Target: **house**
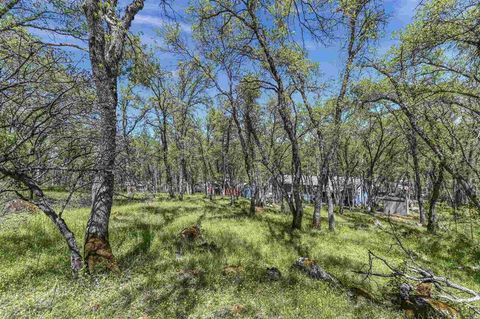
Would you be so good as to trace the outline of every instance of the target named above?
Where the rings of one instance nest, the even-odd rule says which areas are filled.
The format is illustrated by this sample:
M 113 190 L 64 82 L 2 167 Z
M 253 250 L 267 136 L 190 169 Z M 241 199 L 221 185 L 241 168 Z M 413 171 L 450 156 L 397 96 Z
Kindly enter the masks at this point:
M 353 206 L 366 204 L 367 200 L 367 195 L 363 188 L 363 185 L 360 178 L 354 177 L 349 177 L 345 184 L 345 177 L 339 176 L 335 176 L 332 178 L 333 190 L 332 197 L 335 198 L 335 193 L 340 194 L 344 193 L 344 198 L 343 205 L 349 206 Z M 302 196 L 306 202 L 314 202 L 316 192 L 319 182 L 317 176 L 305 175 L 302 178 L 302 185 L 303 189 Z M 274 183 L 273 178 L 269 184 L 269 191 L 266 193 L 272 197 L 281 192 L 278 188 L 278 184 L 282 185 L 283 189 L 287 194 L 291 195 L 292 191 L 292 175 L 283 175 L 283 179 L 281 176 L 278 183 Z M 322 195 L 322 201 L 327 201 L 327 194 L 325 188 Z
M 395 214 L 405 216 L 409 214 L 409 204 L 407 199 L 406 198 L 390 196 L 391 197 L 384 197 L 380 199 L 383 201 L 383 213 L 387 215 Z

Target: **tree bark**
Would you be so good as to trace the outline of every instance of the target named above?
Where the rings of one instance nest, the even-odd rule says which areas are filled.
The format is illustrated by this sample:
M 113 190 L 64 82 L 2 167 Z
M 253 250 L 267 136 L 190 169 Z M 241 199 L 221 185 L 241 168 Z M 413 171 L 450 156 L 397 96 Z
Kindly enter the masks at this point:
M 414 172 L 415 178 L 415 186 L 416 198 L 418 203 L 419 209 L 419 217 L 421 225 L 425 225 L 426 220 L 425 219 L 425 215 L 423 207 L 422 194 L 422 189 L 420 171 L 418 155 L 418 145 L 415 133 L 412 128 L 412 132 L 411 132 L 409 137 L 411 154 L 412 155 Z
M 318 177 L 318 183 L 315 194 L 315 198 L 313 215 L 312 222 L 313 227 L 319 229 L 321 226 L 321 217 L 322 201 L 323 189 L 321 180 Z
M 444 170 L 443 163 L 440 163 L 438 168 L 437 177 L 434 172 L 431 173 L 432 183 L 432 193 L 430 199 L 428 214 L 428 219 L 427 230 L 431 233 L 436 233 L 438 227 L 438 223 L 436 211 L 436 205 L 440 195 L 440 190 L 443 182 L 444 176 Z
M 82 257 L 79 249 L 77 243 L 76 239 L 72 231 L 68 227 L 64 220 L 60 217 L 48 203 L 43 196 L 37 201 L 32 202 L 41 209 L 50 219 L 55 225 L 62 236 L 65 240 L 69 249 L 71 257 L 70 258 L 70 265 L 73 275 L 76 276 L 82 267 Z
M 332 196 L 333 191 L 332 187 L 332 183 L 330 178 L 328 175 L 327 180 L 327 191 L 328 211 L 328 226 L 330 231 L 334 231 L 335 229 L 335 221 L 334 208 L 334 204 Z
M 179 184 L 179 199 L 182 200 L 183 200 L 185 192 L 185 188 L 186 178 L 185 179 L 186 171 L 186 163 L 183 152 L 184 152 L 183 149 L 180 149 L 180 161 Z M 183 148 L 183 146 L 180 147 Z
M 169 152 L 167 132 L 167 113 L 164 108 L 165 106 L 161 106 L 161 119 L 159 119 L 161 125 L 160 130 L 162 149 L 162 157 L 165 169 L 166 177 L 166 182 L 169 196 L 172 200 L 175 196 L 173 185 L 173 179 L 171 166 L 168 157 Z
M 312 107 L 309 102 L 306 94 L 305 85 L 303 82 L 303 79 L 300 79 L 300 84 L 298 88 L 309 115 L 310 120 L 315 128 L 315 130 L 317 137 L 317 141 L 318 152 L 316 164 L 317 164 L 317 181 L 318 185 L 316 191 L 314 210 L 312 218 L 312 226 L 315 228 L 320 228 L 321 215 L 322 203 L 324 179 L 324 173 L 326 161 L 322 161 L 322 154 L 324 150 L 323 145 L 323 138 L 321 130 L 319 121 L 316 117 Z
M 84 255 L 89 271 L 93 270 L 95 263 L 99 260 L 106 259 L 110 269 L 117 269 L 111 250 L 108 235 L 110 213 L 113 201 L 114 181 L 114 171 L 116 144 L 116 136 L 117 80 L 119 73 L 119 65 L 122 59 L 126 35 L 136 14 L 142 9 L 144 4 L 144 0 L 134 0 L 126 8 L 123 17 L 117 17 L 117 1 L 111 2 L 111 6 L 103 7 L 103 2 L 96 0 L 85 0 L 83 6 L 89 33 L 89 54 L 96 91 L 96 105 L 99 112 L 98 129 L 99 135 L 98 148 L 97 171 L 92 186 L 92 207 L 90 217 L 87 223 L 85 236 Z
M 109 241 L 109 223 L 111 208 L 113 203 L 114 183 L 114 172 L 116 145 L 116 120 L 117 88 L 116 77 L 113 78 L 107 75 L 105 70 L 100 71 L 95 68 L 93 73 L 97 92 L 97 103 L 100 113 L 100 119 L 98 124 L 99 136 L 97 171 L 94 178 L 92 186 L 92 204 L 91 213 L 86 227 L 85 240 L 85 259 L 90 271 L 93 270 L 95 262 L 99 249 L 104 249 L 103 257 L 113 262 L 113 256 Z M 113 267 L 113 263 L 109 263 L 109 267 Z

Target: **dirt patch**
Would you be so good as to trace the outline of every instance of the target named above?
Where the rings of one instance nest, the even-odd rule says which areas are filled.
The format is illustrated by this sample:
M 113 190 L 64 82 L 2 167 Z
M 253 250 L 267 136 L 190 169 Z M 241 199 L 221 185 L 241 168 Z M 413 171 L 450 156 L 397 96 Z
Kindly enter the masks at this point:
M 228 265 L 224 267 L 222 273 L 226 276 L 238 276 L 242 275 L 245 271 L 244 267 L 240 265 Z
M 180 232 L 180 236 L 182 240 L 190 241 L 194 241 L 201 238 L 201 230 L 199 225 L 192 225 L 192 226 L 185 228 Z
M 6 203 L 3 210 L 3 215 L 11 214 L 16 213 L 21 213 L 23 212 L 28 213 L 32 213 L 32 214 L 40 212 L 39 208 L 33 204 L 27 201 L 20 199 L 15 199 Z

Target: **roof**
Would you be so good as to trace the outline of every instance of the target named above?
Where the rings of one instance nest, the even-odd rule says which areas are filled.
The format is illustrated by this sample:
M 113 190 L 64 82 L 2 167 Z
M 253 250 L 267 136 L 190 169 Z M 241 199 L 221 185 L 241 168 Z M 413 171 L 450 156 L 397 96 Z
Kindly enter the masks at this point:
M 378 198 L 380 200 L 386 201 L 403 202 L 407 200 L 403 197 L 393 196 L 386 196 Z

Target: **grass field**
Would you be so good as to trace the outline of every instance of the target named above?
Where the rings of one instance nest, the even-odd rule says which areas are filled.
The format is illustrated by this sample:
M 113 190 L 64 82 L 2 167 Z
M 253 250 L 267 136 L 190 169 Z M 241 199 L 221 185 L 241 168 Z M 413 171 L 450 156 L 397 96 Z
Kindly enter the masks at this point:
M 247 202 L 241 202 L 231 207 L 228 201 L 219 199 L 212 202 L 199 196 L 191 196 L 182 201 L 171 201 L 161 197 L 142 202 L 119 201 L 113 208 L 110 229 L 110 240 L 121 270 L 120 274 L 98 272 L 93 277 L 83 273 L 77 280 L 72 280 L 69 268 L 69 257 L 64 243 L 48 219 L 42 214 L 13 214 L 0 219 L 0 318 L 226 318 L 230 317 L 249 318 L 403 318 L 403 313 L 391 307 L 376 305 L 364 301 L 354 302 L 344 292 L 329 286 L 326 282 L 312 280 L 291 266 L 298 256 L 308 256 L 317 260 L 320 265 L 347 285 L 362 287 L 372 292 L 379 299 L 385 299 L 389 289 L 386 281 L 364 282 L 360 276 L 352 272 L 365 266 L 368 260 L 367 251 L 371 250 L 387 258 L 394 264 L 403 262 L 403 254 L 391 236 L 375 225 L 371 216 L 356 211 L 337 217 L 338 227 L 336 233 L 309 229 L 311 207 L 307 208 L 303 232 L 289 233 L 290 217 L 271 208 L 260 211 L 255 218 L 246 216 Z M 427 234 L 412 223 L 396 223 L 398 231 L 408 249 L 414 250 L 425 265 L 431 269 L 471 288 L 480 290 L 480 273 L 470 266 L 478 265 L 480 259 L 477 239 L 456 233 L 433 236 Z M 81 244 L 89 212 L 88 208 L 66 210 L 63 216 Z M 200 224 L 204 241 L 211 245 L 184 247 L 179 254 L 179 234 L 181 230 L 194 224 Z M 283 274 L 279 281 L 270 281 L 265 278 L 265 267 L 277 267 Z M 235 275 L 224 275 L 223 268 L 229 265 L 241 266 L 244 270 Z M 384 228 L 389 228 L 388 222 L 383 221 Z

